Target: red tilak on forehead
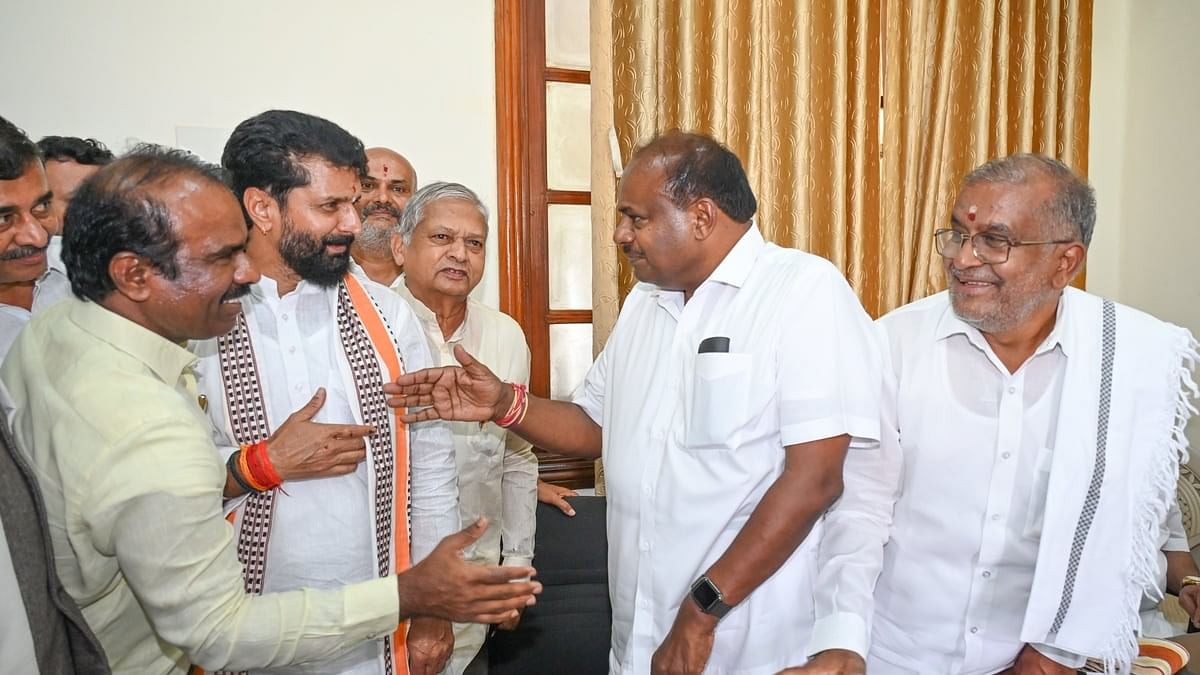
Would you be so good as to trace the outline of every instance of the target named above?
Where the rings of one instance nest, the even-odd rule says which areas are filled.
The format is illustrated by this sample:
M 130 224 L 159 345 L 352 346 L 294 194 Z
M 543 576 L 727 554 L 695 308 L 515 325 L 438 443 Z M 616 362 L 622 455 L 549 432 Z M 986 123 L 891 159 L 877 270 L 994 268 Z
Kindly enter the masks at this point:
M 977 206 L 973 205 L 969 208 L 967 216 L 970 221 L 974 221 L 976 218 Z
M 389 172 L 389 170 L 387 166 L 385 165 L 383 168 L 383 174 L 386 176 Z

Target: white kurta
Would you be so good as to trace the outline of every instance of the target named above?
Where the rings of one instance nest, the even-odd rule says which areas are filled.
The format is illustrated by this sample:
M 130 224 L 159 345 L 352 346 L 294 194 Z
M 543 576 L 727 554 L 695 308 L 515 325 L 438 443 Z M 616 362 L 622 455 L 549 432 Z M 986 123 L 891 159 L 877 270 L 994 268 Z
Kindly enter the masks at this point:
M 292 292 L 280 298 L 274 280 L 264 276 L 241 301 L 255 352 L 269 422 L 274 430 L 309 400 L 320 386 L 327 390 L 326 402 L 314 421 L 328 423 L 362 423 L 349 395 L 354 385 L 336 325 L 337 291 L 302 281 Z M 374 506 L 368 484 L 368 459 L 352 475 L 286 482 L 275 501 L 264 593 L 305 587 L 330 588 L 377 577 L 372 528 Z M 411 543 L 413 563 L 422 560 L 442 538 L 459 530 L 453 447 L 444 422 L 414 424 L 410 427 L 412 534 Z M 395 336 L 406 372 L 433 366 L 422 330 L 408 305 L 389 290 L 371 281 L 362 282 Z M 228 422 L 216 339 L 192 343 L 199 360 L 196 370 L 199 391 L 208 397 L 207 411 L 214 424 L 214 440 L 226 459 L 238 446 L 226 433 Z M 272 673 L 379 673 L 376 659 L 382 642 L 369 642 L 329 662 L 276 670 Z
M 955 317 L 945 292 L 894 311 L 877 322 L 884 355 L 883 435 L 880 453 L 850 457 L 846 466 L 846 497 L 830 512 L 821 551 L 822 573 L 818 589 L 818 631 L 810 652 L 842 646 L 863 653 L 870 635 L 868 673 L 988 674 L 1010 666 L 1023 645 L 1020 635 L 1034 578 L 1064 375 L 1069 357 L 1060 338 L 1061 321 L 1016 373 L 1009 373 L 979 331 Z M 1082 665 L 1083 659 L 1040 644 L 1038 650 L 1067 665 Z
M 461 522 L 468 523 L 486 515 L 492 527 L 466 553 L 467 560 L 480 564 L 518 566 L 529 565 L 533 558 L 536 517 L 538 464 L 530 443 L 492 423 L 481 426 L 474 422 L 452 422 L 451 426 L 457 463 Z M 453 347 L 459 344 L 504 381 L 528 384 L 530 353 L 521 327 L 507 315 L 469 299 L 464 322 L 449 339 L 444 339 L 435 314 L 412 296 L 400 277 L 394 290 L 409 302 L 424 330 L 434 356 L 435 365 L 459 365 L 453 354 Z M 485 639 L 487 627 L 480 624 L 455 624 L 455 648 L 446 672 L 460 674 L 478 652 Z
M 851 453 L 869 452 L 879 432 L 879 369 L 869 319 L 843 277 L 825 259 L 766 243 L 752 226 L 685 305 L 682 294 L 639 283 L 627 298 L 612 335 L 574 399 L 602 428 L 608 505 L 609 583 L 613 614 L 611 671 L 625 673 L 648 673 L 651 656 L 665 638 L 691 583 L 725 552 L 782 470 L 786 446 L 847 434 L 853 437 Z M 816 553 L 821 523 L 780 569 L 719 622 L 707 673 L 771 674 L 802 661 L 813 617 L 812 590 Z M 701 340 L 714 336 L 730 337 L 729 353 L 696 354 Z

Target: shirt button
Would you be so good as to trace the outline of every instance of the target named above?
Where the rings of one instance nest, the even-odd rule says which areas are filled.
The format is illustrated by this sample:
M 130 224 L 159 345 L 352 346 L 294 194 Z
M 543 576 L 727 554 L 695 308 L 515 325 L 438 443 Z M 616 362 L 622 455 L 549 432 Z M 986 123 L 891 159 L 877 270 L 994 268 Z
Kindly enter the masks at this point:
M 289 347 L 289 353 L 294 354 L 296 350 L 297 349 L 293 346 L 291 347 Z
M 1003 459 L 1008 459 L 1011 457 L 1011 453 L 1006 451 L 1001 455 Z
M 999 514 L 994 514 L 990 517 L 992 521 L 999 521 L 1001 517 Z
M 986 579 L 991 577 L 991 572 L 987 570 L 986 570 L 982 572 L 982 577 Z
M 978 627 L 971 627 L 970 629 L 970 633 L 975 634 L 977 634 L 979 630 Z
M 287 321 L 288 319 L 288 315 L 287 313 L 283 313 L 281 316 L 282 320 Z
M 652 489 L 649 485 L 645 485 L 644 487 L 643 485 L 643 494 L 647 496 L 648 496 L 652 494 Z
M 643 552 L 648 551 L 649 551 L 651 547 L 649 542 L 644 540 L 640 543 L 640 548 Z
M 1015 394 L 1016 390 L 1015 386 L 1010 386 L 1008 389 L 1008 393 L 1011 394 Z

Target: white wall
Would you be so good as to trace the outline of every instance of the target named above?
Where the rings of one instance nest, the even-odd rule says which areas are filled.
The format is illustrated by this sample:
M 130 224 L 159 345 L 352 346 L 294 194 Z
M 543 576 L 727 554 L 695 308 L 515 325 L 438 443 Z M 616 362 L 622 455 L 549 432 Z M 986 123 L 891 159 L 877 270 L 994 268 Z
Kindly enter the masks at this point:
M 1099 218 L 1088 271 L 1088 288 L 1190 329 L 1200 336 L 1200 78 L 1200 40 L 1200 3 L 1195 0 L 1096 0 L 1094 22 L 1089 174 L 1097 191 Z M 1193 449 L 1193 464 L 1200 467 L 1200 420 L 1194 419 L 1189 428 Z
M 489 0 L 442 2 L 396 0 L 347 4 L 313 0 L 119 0 L 101 3 L 84 0 L 5 0 L 1 12 L 5 41 L 0 80 L 0 112 L 35 138 L 49 134 L 94 136 L 120 151 L 130 139 L 176 144 L 176 127 L 207 127 L 226 133 L 243 119 L 269 108 L 291 108 L 327 117 L 360 137 L 368 146 L 383 145 L 399 150 L 413 162 L 422 183 L 440 179 L 460 181 L 478 192 L 494 214 L 497 188 L 496 166 L 493 3 Z M 498 297 L 495 237 L 489 243 L 488 270 L 476 295 L 495 307 Z

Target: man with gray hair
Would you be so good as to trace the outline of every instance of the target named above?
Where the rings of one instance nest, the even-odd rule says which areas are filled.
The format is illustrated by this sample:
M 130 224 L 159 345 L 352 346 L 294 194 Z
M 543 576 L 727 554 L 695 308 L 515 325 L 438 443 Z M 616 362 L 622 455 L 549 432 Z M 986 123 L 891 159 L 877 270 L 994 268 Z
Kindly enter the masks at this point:
M 417 179 L 415 170 L 406 158 L 393 150 L 381 147 L 366 149 L 367 173 L 359 179 L 361 189 L 358 204 L 363 227 L 351 247 L 353 262 L 352 271 L 385 286 L 396 288 L 400 283 L 401 265 L 395 261 L 396 234 L 405 205 L 416 189 Z
M 934 232 L 935 248 L 942 257 L 949 290 L 898 309 L 877 321 L 884 364 L 881 453 L 850 455 L 845 466 L 845 496 L 828 515 L 816 587 L 816 621 L 805 673 L 863 673 L 886 675 L 900 673 L 1073 673 L 1087 661 L 1105 672 L 1126 672 L 1137 651 L 1138 607 L 1144 593 L 1160 594 L 1167 518 L 1185 442 L 1196 342 L 1187 330 L 1068 286 L 1084 265 L 1096 218 L 1094 190 L 1062 162 L 1039 155 L 1021 154 L 991 161 L 966 176 L 946 228 Z
M 528 385 L 530 352 L 520 326 L 508 316 L 469 297 L 483 277 L 489 212 L 474 192 L 459 183 L 435 182 L 419 190 L 407 202 L 396 237 L 396 263 L 406 270 L 395 290 L 410 303 L 424 331 L 437 366 L 458 364 L 452 352 L 459 344 L 507 381 Z M 532 561 L 535 525 L 537 462 L 530 443 L 494 423 L 451 422 L 458 473 L 460 516 L 472 519 L 485 516 L 494 524 L 466 555 L 468 561 L 489 565 L 526 566 Z M 486 653 L 479 654 L 487 633 L 483 624 L 455 624 L 453 654 L 446 673 L 486 672 Z M 519 618 L 500 625 L 508 630 L 515 627 Z

